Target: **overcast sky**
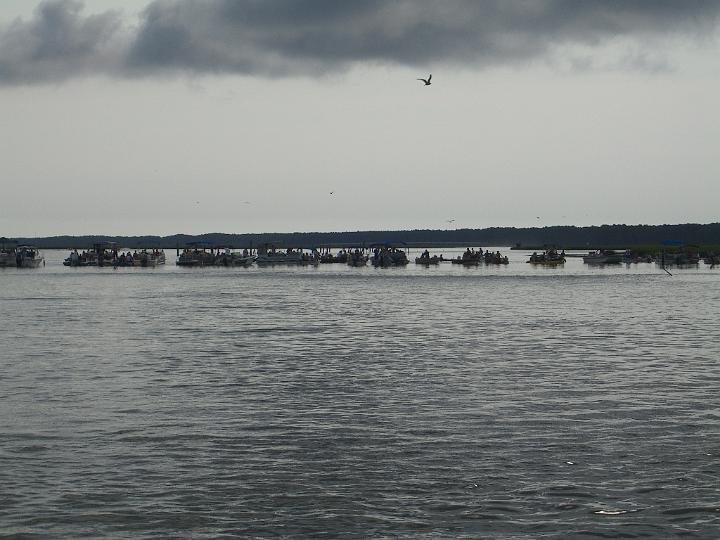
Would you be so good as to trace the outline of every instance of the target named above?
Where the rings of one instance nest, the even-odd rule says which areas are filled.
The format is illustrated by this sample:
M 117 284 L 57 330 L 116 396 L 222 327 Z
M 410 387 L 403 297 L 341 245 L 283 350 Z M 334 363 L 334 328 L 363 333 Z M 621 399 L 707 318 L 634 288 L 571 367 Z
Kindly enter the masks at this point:
M 516 226 L 568 224 L 715 222 L 720 215 L 720 0 L 506 0 L 468 1 L 204 0 L 123 0 L 59 1 L 0 0 L 0 237 L 66 234 L 150 234 Z M 415 79 L 433 74 L 431 87 Z

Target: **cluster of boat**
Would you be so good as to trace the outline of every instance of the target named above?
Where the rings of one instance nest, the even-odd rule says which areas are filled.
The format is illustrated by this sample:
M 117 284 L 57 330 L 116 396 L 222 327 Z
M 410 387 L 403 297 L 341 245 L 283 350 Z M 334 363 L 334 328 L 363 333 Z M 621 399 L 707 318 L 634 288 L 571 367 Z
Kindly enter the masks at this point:
M 712 255 L 702 258 L 699 253 L 683 252 L 679 252 L 667 253 L 663 252 L 655 257 L 654 262 L 662 266 L 683 266 L 698 265 L 702 259 L 707 264 L 713 265 L 720 263 L 720 256 Z
M 366 266 L 369 262 L 374 267 L 387 267 L 406 266 L 409 262 L 407 248 L 384 244 L 376 244 L 369 247 L 347 248 L 332 254 L 329 248 L 317 249 L 303 249 L 297 248 L 279 249 L 271 245 L 239 250 L 228 247 L 217 247 L 199 242 L 188 244 L 183 250 L 177 249 L 177 266 L 199 267 L 206 266 L 238 266 L 311 265 L 338 263 L 356 267 Z M 568 257 L 582 258 L 584 263 L 590 265 L 611 265 L 645 263 L 655 263 L 662 266 L 697 266 L 701 261 L 710 266 L 720 265 L 720 254 L 685 250 L 662 251 L 654 255 L 627 250 L 623 253 L 611 250 L 595 250 L 586 254 L 568 253 L 551 248 L 541 253 L 534 252 L 526 263 L 543 266 L 562 266 Z M 167 263 L 163 249 L 119 250 L 117 244 L 112 242 L 95 243 L 91 249 L 80 252 L 75 248 L 63 262 L 64 266 L 77 267 L 95 266 L 130 267 L 153 267 Z M 446 258 L 442 255 L 431 255 L 427 249 L 415 260 L 415 264 L 427 266 L 449 263 L 467 266 L 488 265 L 507 265 L 510 261 L 498 251 L 469 248 L 455 258 Z M 0 238 L 0 267 L 35 268 L 45 264 L 45 259 L 39 249 Z
M 0 268 L 36 268 L 45 264 L 44 258 L 39 249 L 33 246 L 22 245 L 18 245 L 13 242 L 4 241 L 0 243 Z
M 179 266 L 194 267 L 215 266 L 250 266 L 254 261 L 256 257 L 247 250 L 240 252 L 236 252 L 229 248 L 215 248 L 203 243 L 190 243 L 181 253 L 178 249 L 176 264 Z
M 489 250 L 484 251 L 479 247 L 477 251 L 473 248 L 467 248 L 463 254 L 456 257 L 447 259 L 443 255 L 437 256 L 438 255 L 431 256 L 427 249 L 421 255 L 415 259 L 415 263 L 421 265 L 437 265 L 444 262 L 466 266 L 477 266 L 481 264 L 492 265 L 505 265 L 509 264 L 508 257 L 502 255 L 499 251 L 493 252 Z
M 260 266 L 315 266 L 328 263 L 341 263 L 353 266 L 365 266 L 370 258 L 366 249 L 341 250 L 336 254 L 332 254 L 329 250 L 325 250 L 293 248 L 281 249 L 268 245 L 256 249 L 248 248 L 238 251 L 228 247 L 215 248 L 208 245 L 193 244 L 178 253 L 177 266 L 249 266 L 253 264 Z
M 72 250 L 68 257 L 63 262 L 63 266 L 78 267 L 96 266 L 129 267 L 153 267 L 165 264 L 166 258 L 163 250 L 158 249 L 135 251 L 120 251 L 115 243 L 107 242 L 109 243 L 96 243 L 91 250 L 84 250 L 80 252 L 76 249 Z
M 255 249 L 244 249 L 240 251 L 235 251 L 228 247 L 224 248 L 216 248 L 208 246 L 193 245 L 185 248 L 182 252 L 178 252 L 177 265 L 182 266 L 249 266 L 253 264 L 260 266 L 315 266 L 321 264 L 338 263 L 356 267 L 365 266 L 370 263 L 374 266 L 381 267 L 400 266 L 407 265 L 409 261 L 405 250 L 385 245 L 366 248 L 342 249 L 335 254 L 326 249 L 322 250 L 293 248 L 281 249 L 268 245 Z
M 702 258 L 699 252 L 685 251 L 660 252 L 654 255 L 637 253 L 631 250 L 627 250 L 623 253 L 612 250 L 599 250 L 591 251 L 586 254 L 566 254 L 564 250 L 559 252 L 555 249 L 549 249 L 542 253 L 534 252 L 527 262 L 534 265 L 557 266 L 565 263 L 567 257 L 573 257 L 582 258 L 584 263 L 590 265 L 618 265 L 622 264 L 655 263 L 661 266 L 689 266 L 698 265 L 701 260 L 707 264 L 712 266 L 720 264 L 720 255 L 712 253 L 707 254 Z
M 582 257 L 585 264 L 598 264 L 602 265 L 615 264 L 622 264 L 655 263 L 661 266 L 695 266 L 699 264 L 701 260 L 707 264 L 713 266 L 720 263 L 720 255 L 709 253 L 702 257 L 700 253 L 696 251 L 664 251 L 654 254 L 640 254 L 628 249 L 623 253 L 621 253 L 611 250 L 599 250 Z

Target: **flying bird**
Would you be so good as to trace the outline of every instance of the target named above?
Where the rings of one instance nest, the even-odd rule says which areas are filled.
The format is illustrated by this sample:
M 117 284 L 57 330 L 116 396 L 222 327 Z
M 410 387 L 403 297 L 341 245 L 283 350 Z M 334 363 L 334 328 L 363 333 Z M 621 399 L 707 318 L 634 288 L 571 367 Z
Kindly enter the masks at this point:
M 334 193 L 334 191 L 332 191 L 331 190 L 330 195 L 333 195 Z
M 424 82 L 425 87 L 426 86 L 431 85 L 431 82 L 432 74 L 430 74 L 427 79 L 418 78 L 417 80 L 420 81 Z
M 450 219 L 446 220 L 448 223 L 452 223 L 456 220 L 454 219 Z

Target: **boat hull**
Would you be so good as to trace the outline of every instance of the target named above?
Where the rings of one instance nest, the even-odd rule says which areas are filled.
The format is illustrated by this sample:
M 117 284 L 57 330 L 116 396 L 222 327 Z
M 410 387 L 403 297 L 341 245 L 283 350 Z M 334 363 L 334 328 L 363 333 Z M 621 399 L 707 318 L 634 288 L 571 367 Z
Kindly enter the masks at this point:
M 527 261 L 529 265 L 530 264 L 536 266 L 546 266 L 551 267 L 560 266 L 565 264 L 565 259 L 561 259 L 559 260 L 534 261 Z
M 280 253 L 281 254 L 265 254 L 257 256 L 255 263 L 259 266 L 274 266 L 278 265 L 289 266 L 294 266 L 309 265 L 314 266 L 319 265 L 319 260 L 312 258 L 303 258 L 302 256 L 288 255 Z
M 150 254 L 146 257 L 142 254 L 138 256 L 138 258 L 133 261 L 133 266 L 144 267 L 154 267 L 166 264 L 166 260 L 165 255 L 161 253 L 158 255 L 154 255 Z
M 38 268 L 43 264 L 44 260 L 41 256 L 40 258 L 28 259 L 23 259 L 20 263 L 18 267 L 23 268 Z
M 619 256 L 584 256 L 582 261 L 586 264 L 591 265 L 601 265 L 622 264 L 622 256 L 618 255 Z
M 238 256 L 234 256 L 224 259 L 220 262 L 215 264 L 221 266 L 242 267 L 248 267 L 252 265 L 255 260 L 255 256 L 248 256 L 244 257 Z

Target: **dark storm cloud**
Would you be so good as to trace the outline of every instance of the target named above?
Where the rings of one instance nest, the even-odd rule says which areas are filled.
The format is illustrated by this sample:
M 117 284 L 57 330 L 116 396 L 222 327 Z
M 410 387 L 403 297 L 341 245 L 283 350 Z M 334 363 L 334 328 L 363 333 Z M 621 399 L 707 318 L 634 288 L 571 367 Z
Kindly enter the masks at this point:
M 444 63 L 479 67 L 504 64 L 540 57 L 562 45 L 599 46 L 616 37 L 631 38 L 641 44 L 648 38 L 669 35 L 699 35 L 715 32 L 720 11 L 720 0 L 445 0 L 441 2 L 430 0 L 343 0 L 157 0 L 149 4 L 136 27 L 122 26 L 120 15 L 114 12 L 84 17 L 81 4 L 74 1 L 53 1 L 42 4 L 31 21 L 17 21 L 0 29 L 0 81 L 7 83 L 55 80 L 91 73 L 101 73 L 121 76 L 152 75 L 165 72 L 216 73 L 238 73 L 277 76 L 338 71 L 359 62 L 390 63 L 422 67 Z
M 119 42 L 122 37 L 121 14 L 112 11 L 92 16 L 83 16 L 81 12 L 83 6 L 81 2 L 67 1 L 63 2 L 48 2 L 40 5 L 31 21 L 27 22 L 19 20 L 5 26 L 0 26 L 0 82 L 10 83 L 49 80 L 60 80 L 80 74 L 115 71 L 122 60 L 122 46 Z

